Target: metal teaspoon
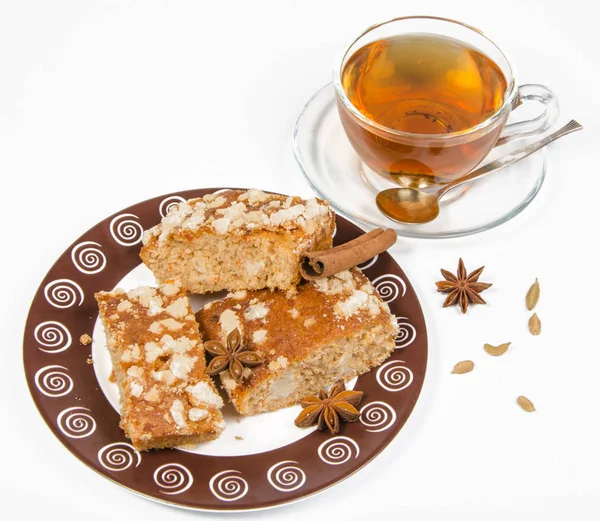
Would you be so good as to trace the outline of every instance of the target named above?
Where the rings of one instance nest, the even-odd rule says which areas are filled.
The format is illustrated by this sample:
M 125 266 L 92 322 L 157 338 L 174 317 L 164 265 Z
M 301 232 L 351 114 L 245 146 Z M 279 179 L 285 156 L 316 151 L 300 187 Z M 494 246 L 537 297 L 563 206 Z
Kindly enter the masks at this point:
M 393 188 L 382 191 L 376 197 L 376 203 L 380 211 L 389 218 L 398 222 L 410 224 L 420 224 L 429 222 L 435 219 L 439 213 L 439 200 L 449 191 L 466 183 L 490 174 L 517 162 L 561 137 L 581 129 L 581 125 L 574 120 L 571 121 L 558 130 L 537 142 L 510 153 L 482 167 L 472 171 L 466 175 L 444 186 L 432 194 L 409 188 Z

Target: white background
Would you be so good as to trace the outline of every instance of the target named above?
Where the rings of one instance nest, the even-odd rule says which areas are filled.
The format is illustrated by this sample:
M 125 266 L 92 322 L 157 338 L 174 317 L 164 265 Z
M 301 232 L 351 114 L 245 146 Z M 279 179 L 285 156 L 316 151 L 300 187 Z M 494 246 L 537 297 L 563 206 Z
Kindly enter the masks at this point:
M 35 409 L 22 374 L 22 331 L 30 302 L 45 272 L 72 241 L 101 219 L 133 203 L 171 191 L 217 185 L 251 186 L 307 196 L 312 193 L 294 163 L 291 147 L 291 130 L 302 105 L 330 77 L 334 57 L 355 34 L 371 23 L 407 14 L 432 14 L 459 19 L 487 31 L 514 61 L 522 83 L 541 82 L 554 90 L 561 102 L 560 124 L 575 117 L 586 129 L 550 147 L 548 179 L 532 205 L 514 220 L 493 231 L 468 238 L 435 242 L 399 240 L 392 252 L 413 282 L 430 328 L 430 362 L 423 393 L 405 429 L 379 459 L 334 489 L 295 505 L 244 516 L 250 519 L 362 518 L 476 520 L 547 518 L 598 519 L 600 515 L 600 464 L 598 300 L 598 201 L 600 172 L 596 155 L 600 141 L 598 21 L 581 0 L 565 2 L 501 1 L 428 1 L 414 4 L 392 0 L 202 2 L 152 1 L 4 1 L 0 2 L 0 162 L 2 229 L 0 252 L 2 343 L 0 383 L 0 516 L 9 520 L 28 513 L 40 519 L 90 520 L 130 518 L 143 520 L 217 518 L 216 514 L 195 514 L 158 505 L 125 492 L 85 467 L 54 438 Z M 490 305 L 472 308 L 464 317 L 455 308 L 441 309 L 442 296 L 434 293 L 441 266 L 453 270 L 460 255 L 471 270 L 485 263 L 484 280 L 495 285 L 484 294 Z M 538 311 L 544 326 L 541 337 L 527 333 L 524 293 L 537 276 L 543 289 Z M 498 360 L 483 353 L 482 343 L 514 342 L 510 351 Z M 476 362 L 476 371 L 463 377 L 449 374 L 453 364 L 468 357 Z M 519 393 L 531 398 L 538 410 L 528 415 L 514 404 Z

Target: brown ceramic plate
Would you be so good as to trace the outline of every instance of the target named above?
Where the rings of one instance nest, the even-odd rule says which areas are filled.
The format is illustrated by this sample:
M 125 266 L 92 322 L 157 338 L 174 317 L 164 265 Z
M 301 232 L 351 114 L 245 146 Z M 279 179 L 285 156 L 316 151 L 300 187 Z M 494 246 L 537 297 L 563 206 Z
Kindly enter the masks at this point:
M 364 392 L 361 421 L 344 425 L 337 436 L 312 429 L 299 429 L 292 425 L 300 406 L 241 419 L 228 406 L 224 411 L 227 427 L 220 439 L 189 449 L 177 449 L 140 453 L 134 450 L 119 427 L 118 394 L 115 386 L 108 381 L 110 366 L 93 294 L 100 290 L 109 290 L 118 285 L 127 288 L 154 280 L 139 259 L 142 231 L 158 223 L 171 205 L 181 200 L 204 195 L 218 189 L 203 189 L 162 196 L 132 206 L 102 221 L 83 235 L 63 253 L 43 280 L 32 303 L 24 334 L 24 366 L 30 391 L 41 414 L 53 433 L 81 461 L 113 482 L 146 497 L 176 506 L 198 510 L 229 511 L 267 508 L 302 499 L 338 483 L 368 463 L 386 447 L 406 422 L 418 398 L 425 376 L 427 356 L 427 337 L 424 319 L 417 297 L 406 276 L 389 254 L 383 253 L 360 267 L 397 317 L 401 332 L 396 340 L 397 350 L 385 363 L 349 384 Z M 363 233 L 361 229 L 338 216 L 335 243 L 343 243 Z M 94 341 L 90 347 L 79 343 L 80 335 L 93 333 Z

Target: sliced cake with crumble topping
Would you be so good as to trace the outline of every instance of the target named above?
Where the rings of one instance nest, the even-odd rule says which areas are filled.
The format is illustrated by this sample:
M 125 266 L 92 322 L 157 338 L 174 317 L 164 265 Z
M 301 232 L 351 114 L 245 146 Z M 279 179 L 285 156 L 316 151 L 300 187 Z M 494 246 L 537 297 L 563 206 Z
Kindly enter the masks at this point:
M 331 248 L 336 216 L 328 203 L 315 198 L 306 200 L 297 197 L 269 194 L 256 189 L 246 190 L 227 190 L 182 202 L 174 206 L 160 223 L 144 233 L 141 259 L 160 282 L 170 279 L 177 279 L 187 291 L 199 294 L 223 290 L 234 291 L 244 289 L 250 290 L 266 288 L 288 290 L 300 282 L 300 261 L 302 253 Z
M 141 451 L 195 443 L 216 439 L 225 427 L 221 411 L 223 402 L 210 378 L 205 375 L 205 355 L 197 324 L 185 292 L 177 282 L 163 284 L 158 288 L 140 287 L 127 292 L 117 289 L 111 292 L 100 292 L 95 295 L 106 334 L 107 343 L 120 396 L 121 416 L 120 425 L 136 449 Z
M 234 292 L 223 299 L 209 303 L 195 315 L 205 339 L 226 344 L 229 333 L 237 328 L 241 335 L 241 342 L 265 361 L 261 366 L 244 369 L 241 381 L 237 382 L 227 370 L 220 373 L 221 382 L 238 412 L 247 415 L 276 410 L 296 403 L 304 397 L 316 393 L 340 380 L 348 381 L 380 364 L 391 355 L 395 347 L 394 340 L 398 331 L 397 321 L 368 280 L 358 269 L 354 268 L 323 279 L 299 284 L 296 293 L 264 290 Z

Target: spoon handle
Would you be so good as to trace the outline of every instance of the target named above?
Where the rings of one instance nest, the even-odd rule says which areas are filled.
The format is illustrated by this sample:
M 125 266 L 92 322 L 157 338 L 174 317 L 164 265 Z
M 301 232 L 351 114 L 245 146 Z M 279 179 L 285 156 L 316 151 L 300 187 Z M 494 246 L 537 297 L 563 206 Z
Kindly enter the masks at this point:
M 527 146 L 510 153 L 475 170 L 439 189 L 437 193 L 438 198 L 447 192 L 465 183 L 492 173 L 507 166 L 512 165 L 559 138 L 583 128 L 578 122 L 572 120 L 556 131 L 542 139 Z

